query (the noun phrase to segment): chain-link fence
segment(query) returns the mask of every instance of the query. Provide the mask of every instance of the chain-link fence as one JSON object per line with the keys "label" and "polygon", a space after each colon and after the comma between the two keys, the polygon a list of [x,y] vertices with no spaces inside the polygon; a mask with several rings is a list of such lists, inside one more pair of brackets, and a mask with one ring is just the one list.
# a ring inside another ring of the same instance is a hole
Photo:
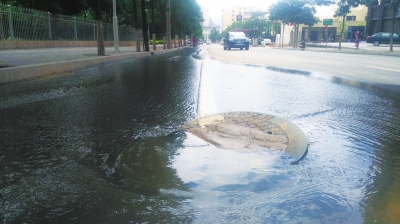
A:
{"label": "chain-link fence", "polygon": [[[24,8],[4,5],[0,3],[0,40],[81,40],[90,41],[97,40],[97,31],[95,21],[86,21],[82,19],[74,17],[56,14]],[[134,28],[118,27],[118,35],[120,41],[131,41],[135,40],[135,32]],[[103,23],[103,32],[105,41],[113,41],[114,39],[112,24],[107,23]]]}

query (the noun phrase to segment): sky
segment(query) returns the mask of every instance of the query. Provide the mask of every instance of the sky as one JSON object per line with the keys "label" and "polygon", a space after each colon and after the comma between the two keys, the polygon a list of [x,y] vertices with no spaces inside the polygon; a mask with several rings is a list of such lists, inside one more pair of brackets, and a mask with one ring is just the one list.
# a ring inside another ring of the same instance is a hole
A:
{"label": "sky", "polygon": [[[224,8],[231,8],[235,6],[236,6],[259,7],[261,11],[261,9],[267,9],[273,4],[277,2],[279,0],[197,0],[198,4],[208,9],[211,18],[214,22],[216,24],[220,24],[221,16],[221,10]],[[317,8],[318,12],[316,16],[318,16],[318,14],[325,14],[329,12],[331,8],[327,7],[319,7],[321,8]]]}

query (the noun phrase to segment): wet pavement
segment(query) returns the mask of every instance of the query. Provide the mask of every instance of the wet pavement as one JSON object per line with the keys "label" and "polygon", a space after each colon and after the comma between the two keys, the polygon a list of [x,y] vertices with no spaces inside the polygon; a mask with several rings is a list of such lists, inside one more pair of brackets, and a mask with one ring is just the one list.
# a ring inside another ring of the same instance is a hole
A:
{"label": "wet pavement", "polygon": [[[59,62],[66,61],[84,59],[89,59],[99,57],[105,57],[103,56],[98,56],[97,49],[96,47],[67,47],[63,48],[47,48],[25,49],[18,49],[0,50],[0,66],[5,67],[11,67],[24,66],[38,64]],[[119,47],[120,52],[117,54],[129,54],[138,53],[135,46],[125,47]],[[115,49],[114,47],[105,47],[106,56],[118,55],[114,53]],[[163,46],[158,44],[157,49],[159,51],[163,50]]]}
{"label": "wet pavement", "polygon": [[[272,70],[269,66],[234,64],[209,59],[203,48],[186,48],[179,51],[150,57],[132,58],[79,70],[68,75],[0,85],[0,167],[2,171],[0,181],[0,217],[6,223],[38,223],[42,222],[83,223],[89,221],[95,223],[113,222],[118,223],[317,223],[396,223],[400,209],[400,203],[396,196],[400,194],[400,151],[400,99],[395,91],[372,91],[376,85],[315,72],[281,69]],[[307,156],[293,165],[291,157],[276,151],[264,149],[246,149],[228,150],[219,148],[181,129],[183,125],[201,116],[226,113],[236,111],[247,111],[280,117],[293,123],[303,131],[309,142]]]}

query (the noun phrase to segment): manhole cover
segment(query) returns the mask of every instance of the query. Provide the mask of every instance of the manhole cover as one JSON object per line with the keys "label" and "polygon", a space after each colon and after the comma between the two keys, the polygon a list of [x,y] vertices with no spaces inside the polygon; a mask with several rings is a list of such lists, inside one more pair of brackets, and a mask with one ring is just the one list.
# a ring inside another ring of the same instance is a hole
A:
{"label": "manhole cover", "polygon": [[307,139],[302,130],[292,123],[276,116],[261,113],[249,112],[231,112],[227,113],[223,113],[206,116],[189,122],[181,128],[212,144],[220,148],[227,149],[268,149],[281,151],[291,156],[296,160],[300,159],[305,155],[307,148]]}

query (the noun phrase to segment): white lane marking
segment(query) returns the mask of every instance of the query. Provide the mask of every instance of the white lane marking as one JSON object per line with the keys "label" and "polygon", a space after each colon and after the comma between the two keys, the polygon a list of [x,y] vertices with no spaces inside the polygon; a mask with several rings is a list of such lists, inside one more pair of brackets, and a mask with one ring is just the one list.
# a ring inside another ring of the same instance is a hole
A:
{"label": "white lane marking", "polygon": [[378,69],[385,70],[389,71],[400,72],[400,70],[390,69],[378,67],[370,66],[366,66],[366,67]]}

